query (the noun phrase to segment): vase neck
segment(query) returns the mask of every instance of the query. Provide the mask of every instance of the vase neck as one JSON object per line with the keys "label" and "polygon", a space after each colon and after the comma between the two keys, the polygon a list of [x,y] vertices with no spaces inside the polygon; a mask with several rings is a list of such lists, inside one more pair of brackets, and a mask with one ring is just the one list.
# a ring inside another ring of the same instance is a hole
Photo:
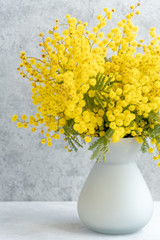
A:
{"label": "vase neck", "polygon": [[140,146],[142,146],[134,139],[136,138],[121,138],[119,142],[115,143],[111,142],[109,145],[109,152],[107,153],[106,160],[106,164],[122,164],[126,163],[133,162],[135,161],[137,152],[140,150]]}

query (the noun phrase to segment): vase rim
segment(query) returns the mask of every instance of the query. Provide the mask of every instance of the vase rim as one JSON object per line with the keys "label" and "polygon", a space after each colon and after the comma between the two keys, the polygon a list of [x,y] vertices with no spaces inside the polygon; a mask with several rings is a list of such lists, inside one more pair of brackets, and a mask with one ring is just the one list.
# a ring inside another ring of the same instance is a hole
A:
{"label": "vase rim", "polygon": [[140,144],[136,141],[135,137],[130,137],[128,138],[122,138],[117,142],[112,142],[112,139],[109,140],[111,140],[109,144],[118,145],[122,143],[126,143],[124,142],[128,143],[132,142],[133,143],[137,143],[138,146]]}
{"label": "vase rim", "polygon": [[[136,141],[135,137],[126,137],[128,138],[122,137],[124,138],[120,138],[120,140],[118,142],[122,140],[128,140],[126,139],[135,140]],[[101,137],[99,137],[94,137],[91,139],[97,139]],[[112,143],[112,138],[109,138],[111,141]]]}

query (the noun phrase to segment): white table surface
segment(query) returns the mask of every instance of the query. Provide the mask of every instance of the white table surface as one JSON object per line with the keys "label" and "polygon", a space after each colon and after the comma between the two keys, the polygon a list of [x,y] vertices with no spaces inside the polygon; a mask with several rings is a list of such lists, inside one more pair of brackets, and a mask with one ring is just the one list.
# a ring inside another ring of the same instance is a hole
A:
{"label": "white table surface", "polygon": [[155,202],[154,213],[152,218],[149,224],[144,228],[138,232],[133,234],[117,236],[107,235],[93,232],[85,227],[80,221],[78,217],[77,211],[77,207],[76,202],[0,202],[0,240],[60,240],[58,239],[67,240],[83,240],[93,239],[100,240],[102,239],[109,240],[160,240],[160,202]]}

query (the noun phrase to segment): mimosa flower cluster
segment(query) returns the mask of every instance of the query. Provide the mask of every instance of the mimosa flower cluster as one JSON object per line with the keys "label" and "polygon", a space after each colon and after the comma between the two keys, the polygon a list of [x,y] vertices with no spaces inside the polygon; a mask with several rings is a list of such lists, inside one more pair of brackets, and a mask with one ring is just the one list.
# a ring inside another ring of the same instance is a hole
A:
{"label": "mimosa flower cluster", "polygon": [[[79,21],[75,18],[67,15],[65,24],[61,24],[57,18],[54,28],[48,32],[50,36],[44,37],[43,33],[39,33],[41,40],[39,45],[42,49],[42,54],[40,59],[33,57],[28,57],[24,51],[21,52],[20,57],[22,61],[18,69],[23,78],[27,78],[31,84],[32,98],[33,104],[37,106],[37,113],[33,116],[22,115],[20,119],[17,115],[12,116],[12,120],[17,122],[18,128],[26,128],[32,124],[31,132],[40,131],[43,136],[41,143],[52,147],[52,139],[59,139],[62,134],[66,143],[65,147],[68,151],[77,150],[77,146],[82,147],[82,143],[89,142],[95,137],[98,137],[98,141],[94,142],[91,148],[96,148],[92,158],[97,157],[98,161],[103,157],[104,162],[110,139],[114,142],[118,142],[121,138],[128,137],[135,137],[139,143],[142,143],[142,151],[154,152],[154,160],[160,159],[160,119],[159,115],[160,101],[160,35],[156,35],[156,30],[153,26],[149,32],[151,39],[150,43],[146,45],[143,39],[139,41],[136,40],[139,28],[133,24],[132,18],[140,13],[137,9],[140,3],[136,6],[132,6],[130,11],[110,32],[106,32],[105,27],[110,21],[115,10],[108,10],[108,8],[104,8],[104,15],[97,15],[97,23],[92,32],[87,30],[87,23]],[[108,58],[108,50],[112,51],[112,55]],[[148,145],[148,138],[153,146]]]}

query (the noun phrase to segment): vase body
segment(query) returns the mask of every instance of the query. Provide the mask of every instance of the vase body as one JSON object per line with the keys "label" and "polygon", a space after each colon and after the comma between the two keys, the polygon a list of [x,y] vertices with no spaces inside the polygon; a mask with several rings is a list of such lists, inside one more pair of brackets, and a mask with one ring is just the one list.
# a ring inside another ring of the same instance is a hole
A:
{"label": "vase body", "polygon": [[153,201],[150,192],[140,171],[135,161],[137,153],[140,149],[140,146],[134,138],[123,138],[118,143],[109,143],[109,152],[107,155],[106,162],[95,163],[81,191],[78,201],[77,208],[80,219],[88,228],[98,232],[110,234],[128,234],[137,231],[145,226],[151,218],[153,210]]}

